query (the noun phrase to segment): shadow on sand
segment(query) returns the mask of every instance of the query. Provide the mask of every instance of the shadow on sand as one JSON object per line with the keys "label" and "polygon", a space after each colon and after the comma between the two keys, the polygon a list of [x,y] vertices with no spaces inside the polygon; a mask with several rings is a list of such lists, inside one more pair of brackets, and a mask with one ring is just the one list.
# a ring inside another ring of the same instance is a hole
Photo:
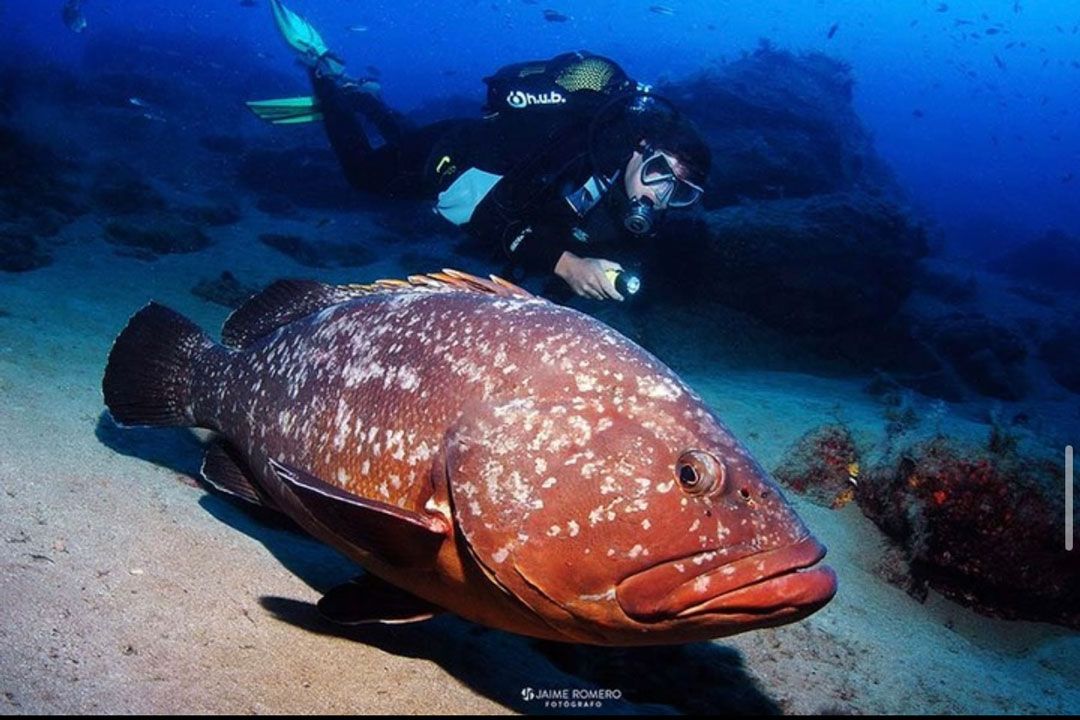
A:
{"label": "shadow on sand", "polygon": [[[486,628],[447,614],[426,622],[405,625],[335,626],[322,618],[313,604],[281,597],[262,597],[261,605],[279,620],[315,633],[351,639],[396,655],[432,661],[469,688],[513,710],[531,714],[779,714],[780,707],[761,690],[737,651],[716,643],[644,648],[601,648],[540,641]],[[330,548],[305,535],[281,515],[212,493],[202,496],[199,504],[215,518],[262,543],[279,562],[314,589],[323,592],[358,575],[357,566]],[[118,428],[104,412],[95,431],[100,441],[118,453],[136,457],[197,478],[203,444],[187,429]],[[548,705],[539,691],[565,691],[572,694],[575,690],[618,691],[618,697],[604,699],[599,707]],[[526,691],[531,689],[535,696],[528,700]]]}

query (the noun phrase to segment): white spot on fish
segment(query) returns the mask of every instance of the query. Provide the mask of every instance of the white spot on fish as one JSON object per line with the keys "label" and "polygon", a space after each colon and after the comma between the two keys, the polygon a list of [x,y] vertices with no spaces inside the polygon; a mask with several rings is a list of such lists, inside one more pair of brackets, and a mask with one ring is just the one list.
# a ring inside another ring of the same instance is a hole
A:
{"label": "white spot on fish", "polygon": [[575,378],[577,388],[579,392],[591,392],[596,389],[596,378],[590,375],[577,374]]}
{"label": "white spot on fish", "polygon": [[580,530],[580,526],[575,521],[571,520],[567,522],[568,528],[568,532],[570,537],[575,537],[579,534]]}
{"label": "white spot on fish", "polygon": [[616,592],[614,587],[613,587],[602,593],[590,595],[580,595],[579,600],[587,602],[602,601],[608,601],[615,600],[616,596]]}
{"label": "white spot on fish", "polygon": [[641,554],[644,548],[641,544],[637,544],[627,553],[628,557],[632,559],[637,558]]}

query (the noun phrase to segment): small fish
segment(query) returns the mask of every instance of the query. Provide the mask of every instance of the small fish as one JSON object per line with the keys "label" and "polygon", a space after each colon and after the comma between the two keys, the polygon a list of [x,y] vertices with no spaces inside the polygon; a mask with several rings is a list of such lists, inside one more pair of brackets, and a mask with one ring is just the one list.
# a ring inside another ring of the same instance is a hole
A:
{"label": "small fish", "polygon": [[918,118],[920,119],[924,117],[924,112],[920,109],[916,108],[912,112],[913,117]]}
{"label": "small fish", "polygon": [[948,12],[949,8],[948,4],[944,3],[939,3],[934,11],[938,13],[943,13]]}
{"label": "small fish", "polygon": [[365,25],[352,25],[347,28],[349,32],[358,33],[364,33],[368,31],[369,27]]}
{"label": "small fish", "polygon": [[256,0],[240,0],[239,4],[243,7],[256,7],[257,5]]}
{"label": "small fish", "polygon": [[918,19],[914,19],[909,23],[909,27],[914,28],[918,25],[919,21]]}
{"label": "small fish", "polygon": [[551,9],[545,9],[543,12],[544,19],[549,22],[567,22],[570,18],[566,15]]}
{"label": "small fish", "polygon": [[149,108],[150,104],[140,98],[132,96],[128,98],[128,103],[133,106],[141,108]]}
{"label": "small fish", "polygon": [[825,605],[836,592],[836,575],[818,564],[825,553],[764,470],[697,394],[655,357],[591,316],[538,298],[502,280],[446,272],[366,285],[331,286],[309,281],[279,281],[232,313],[217,344],[190,320],[153,302],[132,317],[111,348],[102,386],[112,418],[124,425],[201,426],[219,433],[203,461],[202,474],[211,485],[257,505],[277,510],[369,571],[359,580],[330,591],[318,605],[325,616],[347,624],[416,622],[447,610],[486,626],[551,640],[599,645],[650,645],[692,642],[800,620]]}
{"label": "small fish", "polygon": [[1007,69],[1006,63],[996,54],[994,54],[993,57],[995,64],[1003,71]]}
{"label": "small fish", "polygon": [[67,0],[62,8],[62,18],[65,25],[72,31],[76,33],[80,33],[86,29],[88,23],[81,9],[81,0]]}
{"label": "small fish", "polygon": [[984,34],[990,36],[999,34],[1001,31],[1000,29],[991,27],[984,30]]}
{"label": "small fish", "polygon": [[1069,172],[1062,177],[1060,181],[1064,184],[1071,183],[1075,176],[1075,173]]}
{"label": "small fish", "polygon": [[833,24],[828,30],[826,34],[826,39],[832,39],[835,35],[839,27],[839,22]]}
{"label": "small fish", "polygon": [[1022,5],[1020,0],[1015,0],[1013,6],[1013,12],[1016,14],[1020,14],[1022,11]]}
{"label": "small fish", "polygon": [[954,26],[958,27],[963,26],[967,26],[974,25],[974,22],[969,20],[963,19],[954,19]]}
{"label": "small fish", "polygon": [[675,10],[671,7],[660,5],[653,5],[649,7],[649,11],[657,14],[671,16],[675,15]]}
{"label": "small fish", "polygon": [[381,77],[381,70],[376,66],[368,64],[365,68],[367,73],[370,78],[377,79]]}

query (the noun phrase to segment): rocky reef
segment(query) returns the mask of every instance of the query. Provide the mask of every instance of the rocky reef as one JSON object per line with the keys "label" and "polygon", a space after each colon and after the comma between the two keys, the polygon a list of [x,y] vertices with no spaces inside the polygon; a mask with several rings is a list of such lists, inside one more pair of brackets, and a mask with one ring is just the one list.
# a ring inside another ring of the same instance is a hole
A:
{"label": "rocky reef", "polygon": [[899,188],[878,156],[852,105],[853,76],[846,64],[818,53],[799,55],[778,50],[766,43],[739,60],[660,89],[702,129],[714,158],[703,208],[696,213],[673,215],[662,230],[661,251],[650,254],[642,261],[650,281],[664,285],[670,304],[731,307],[773,328],[795,335],[830,338],[876,328],[897,315],[914,285],[920,260],[929,252],[925,228],[906,208]]}
{"label": "rocky reef", "polygon": [[0,271],[23,272],[48,265],[52,258],[42,240],[54,236],[65,226],[87,211],[78,195],[79,187],[72,175],[78,165],[76,161],[62,156],[50,147],[30,139],[25,133],[14,127],[0,124]]}
{"label": "rocky reef", "polygon": [[1061,461],[1047,453],[1023,447],[1011,429],[996,423],[986,444],[977,448],[940,436],[897,449],[866,473],[856,489],[856,500],[864,513],[901,547],[910,571],[909,591],[924,595],[927,585],[958,602],[991,616],[1052,622],[1080,629],[1080,566],[1065,549],[1062,537],[1063,500],[1060,493]]}

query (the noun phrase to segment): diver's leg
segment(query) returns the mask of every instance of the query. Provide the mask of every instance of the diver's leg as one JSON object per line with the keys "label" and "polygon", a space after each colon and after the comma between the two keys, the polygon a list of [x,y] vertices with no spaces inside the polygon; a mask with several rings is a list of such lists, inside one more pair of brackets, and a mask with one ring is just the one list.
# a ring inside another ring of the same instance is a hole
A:
{"label": "diver's leg", "polygon": [[368,184],[365,176],[367,161],[373,150],[364,130],[357,111],[356,96],[363,94],[355,85],[345,82],[342,76],[328,75],[312,72],[312,82],[322,116],[327,137],[347,179],[354,187],[365,189]]}

